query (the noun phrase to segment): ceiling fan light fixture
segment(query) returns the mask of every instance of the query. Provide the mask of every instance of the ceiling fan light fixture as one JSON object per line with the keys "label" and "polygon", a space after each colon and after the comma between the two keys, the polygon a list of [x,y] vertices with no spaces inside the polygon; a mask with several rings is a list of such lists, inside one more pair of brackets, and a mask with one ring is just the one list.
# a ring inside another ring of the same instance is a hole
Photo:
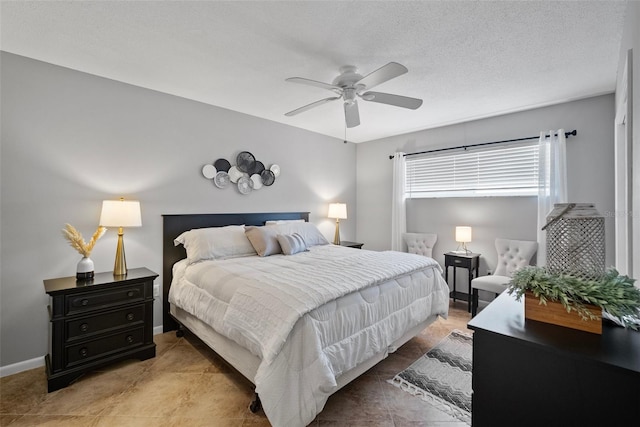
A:
{"label": "ceiling fan light fixture", "polygon": [[356,93],[355,89],[351,88],[345,88],[343,92],[343,98],[345,102],[346,103],[350,105],[354,103],[356,99]]}

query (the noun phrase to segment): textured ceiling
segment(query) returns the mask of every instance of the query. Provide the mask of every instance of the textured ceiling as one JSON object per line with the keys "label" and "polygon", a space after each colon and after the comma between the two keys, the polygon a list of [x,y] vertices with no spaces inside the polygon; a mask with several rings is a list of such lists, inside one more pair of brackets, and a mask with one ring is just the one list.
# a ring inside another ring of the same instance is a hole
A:
{"label": "textured ceiling", "polygon": [[404,2],[324,1],[238,2],[224,1],[169,2],[127,1],[111,2],[1,2],[1,50],[206,103],[340,138],[345,134],[343,110],[338,100],[289,118],[283,113],[334,94],[327,90],[284,82],[286,77],[297,76],[330,83],[343,65],[352,64],[364,75],[393,60],[406,66],[410,72],[379,86],[375,90],[425,99],[422,107],[415,111],[359,100],[362,125],[347,130],[347,140],[361,142],[433,127],[581,98],[613,91],[626,2],[611,1],[567,2]]}

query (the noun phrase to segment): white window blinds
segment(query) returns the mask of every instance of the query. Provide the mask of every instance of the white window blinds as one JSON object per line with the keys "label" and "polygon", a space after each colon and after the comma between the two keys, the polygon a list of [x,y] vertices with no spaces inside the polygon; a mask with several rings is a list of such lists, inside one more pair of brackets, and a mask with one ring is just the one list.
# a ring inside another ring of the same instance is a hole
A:
{"label": "white window blinds", "polygon": [[538,146],[535,142],[498,148],[458,152],[454,154],[447,154],[413,157],[406,157],[406,198],[413,198],[504,196],[521,196],[538,195]]}

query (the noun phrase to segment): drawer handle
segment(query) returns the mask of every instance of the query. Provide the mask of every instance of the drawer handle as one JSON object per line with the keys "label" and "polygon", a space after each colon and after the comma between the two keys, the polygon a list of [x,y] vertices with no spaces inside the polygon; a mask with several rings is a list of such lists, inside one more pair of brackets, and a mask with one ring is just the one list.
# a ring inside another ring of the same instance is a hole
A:
{"label": "drawer handle", "polygon": [[81,301],[81,305],[83,306],[87,306],[89,304],[89,300],[88,299],[84,299]]}
{"label": "drawer handle", "polygon": [[86,357],[88,354],[89,353],[87,348],[85,347],[84,347],[79,350],[80,357]]}
{"label": "drawer handle", "polygon": [[129,321],[133,321],[135,316],[134,315],[133,313],[129,313],[126,315],[126,319]]}
{"label": "drawer handle", "polygon": [[84,332],[88,331],[89,327],[90,326],[86,323],[84,323],[80,325],[80,331]]}
{"label": "drawer handle", "polygon": [[128,291],[127,294],[128,297],[132,297],[134,296],[134,292],[132,291]]}
{"label": "drawer handle", "polygon": [[457,264],[459,264],[463,261],[459,260],[455,260],[453,261]]}
{"label": "drawer handle", "polygon": [[129,343],[133,343],[134,339],[133,336],[129,335],[126,337],[126,341]]}

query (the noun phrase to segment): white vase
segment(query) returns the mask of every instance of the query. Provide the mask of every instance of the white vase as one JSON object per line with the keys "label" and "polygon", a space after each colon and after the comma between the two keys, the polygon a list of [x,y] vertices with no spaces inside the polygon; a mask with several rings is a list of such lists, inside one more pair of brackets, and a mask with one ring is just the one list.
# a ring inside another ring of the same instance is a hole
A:
{"label": "white vase", "polygon": [[77,270],[76,279],[88,279],[94,277],[94,262],[88,257],[82,257],[82,259],[78,262],[77,266]]}

